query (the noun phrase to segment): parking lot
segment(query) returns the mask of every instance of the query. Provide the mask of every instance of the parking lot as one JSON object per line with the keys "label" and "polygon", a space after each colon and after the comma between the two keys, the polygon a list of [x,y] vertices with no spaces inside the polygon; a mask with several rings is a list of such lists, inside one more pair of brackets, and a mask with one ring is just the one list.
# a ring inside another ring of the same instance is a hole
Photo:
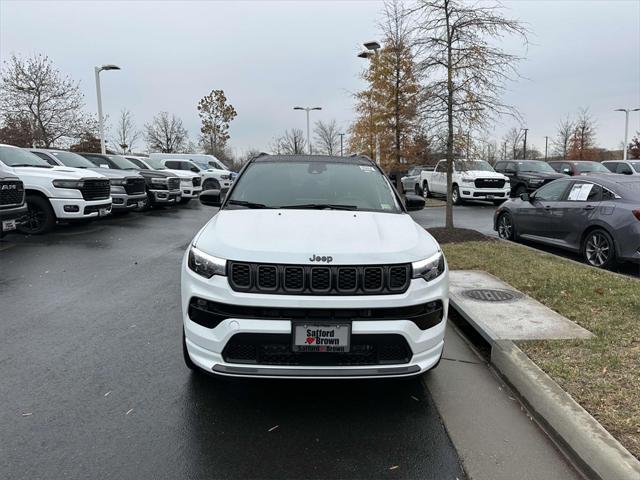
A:
{"label": "parking lot", "polygon": [[575,474],[544,434],[533,424],[520,405],[453,327],[448,333],[445,356],[439,368],[422,379],[358,382],[250,381],[226,382],[191,374],[183,364],[180,348],[179,262],[191,238],[215,211],[193,202],[183,208],[154,210],[56,230],[47,236],[8,235],[0,244],[2,308],[0,373],[6,384],[1,393],[3,435],[0,477],[5,478],[402,478],[463,479],[466,471],[483,472],[490,478],[570,478]]}

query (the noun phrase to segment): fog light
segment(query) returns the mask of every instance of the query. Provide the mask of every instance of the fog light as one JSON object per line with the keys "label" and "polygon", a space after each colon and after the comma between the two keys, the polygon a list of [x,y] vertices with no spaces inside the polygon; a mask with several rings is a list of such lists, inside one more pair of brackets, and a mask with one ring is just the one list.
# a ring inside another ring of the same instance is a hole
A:
{"label": "fog light", "polygon": [[468,191],[463,191],[463,194],[468,195],[470,195],[470,192]]}
{"label": "fog light", "polygon": [[75,205],[65,205],[63,208],[65,212],[74,213],[79,212],[79,206]]}
{"label": "fog light", "polygon": [[124,204],[124,199],[122,198],[113,198],[112,200],[113,204]]}

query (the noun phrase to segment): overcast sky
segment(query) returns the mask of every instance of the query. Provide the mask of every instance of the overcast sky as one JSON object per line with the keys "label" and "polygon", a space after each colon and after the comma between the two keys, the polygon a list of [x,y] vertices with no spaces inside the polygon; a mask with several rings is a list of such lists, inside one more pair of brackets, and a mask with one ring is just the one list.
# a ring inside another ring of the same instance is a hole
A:
{"label": "overcast sky", "polygon": [[[159,111],[168,111],[182,118],[193,140],[200,129],[196,106],[199,99],[213,89],[223,89],[239,114],[231,126],[231,145],[238,154],[250,148],[267,149],[273,137],[292,127],[305,128],[304,112],[292,111],[294,105],[322,106],[322,112],[312,112],[312,119],[335,120],[345,130],[353,118],[351,94],[364,86],[358,75],[365,62],[356,56],[361,42],[378,37],[376,24],[382,5],[376,1],[247,1],[243,2],[187,1],[51,1],[0,0],[0,60],[6,60],[11,53],[26,55],[41,53],[48,55],[61,71],[80,81],[89,111],[97,111],[93,66],[112,62],[122,67],[121,71],[101,73],[104,110],[114,120],[122,108],[131,110],[139,127]],[[597,139],[600,146],[617,149],[623,139],[624,115],[613,108],[640,108],[640,0],[574,1],[505,1],[508,15],[528,23],[532,33],[526,60],[519,69],[525,78],[511,85],[506,100],[516,106],[525,118],[530,140],[542,151],[545,135],[553,136],[558,120],[587,106],[597,122]],[[630,132],[640,130],[640,112],[631,113]],[[514,122],[497,125],[491,136],[498,139]],[[505,44],[516,53],[523,53],[518,41]]]}

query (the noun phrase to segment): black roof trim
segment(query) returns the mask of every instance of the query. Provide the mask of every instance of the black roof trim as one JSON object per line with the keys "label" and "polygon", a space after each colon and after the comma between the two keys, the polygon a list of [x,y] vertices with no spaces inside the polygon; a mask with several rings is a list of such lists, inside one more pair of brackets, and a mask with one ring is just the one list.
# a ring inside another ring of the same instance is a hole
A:
{"label": "black roof trim", "polygon": [[253,158],[251,162],[270,163],[299,162],[343,163],[361,165],[371,165],[375,163],[372,160],[366,156],[361,155],[343,156],[317,155],[306,155],[302,154],[294,155],[283,155],[279,154],[271,155],[263,153]]}

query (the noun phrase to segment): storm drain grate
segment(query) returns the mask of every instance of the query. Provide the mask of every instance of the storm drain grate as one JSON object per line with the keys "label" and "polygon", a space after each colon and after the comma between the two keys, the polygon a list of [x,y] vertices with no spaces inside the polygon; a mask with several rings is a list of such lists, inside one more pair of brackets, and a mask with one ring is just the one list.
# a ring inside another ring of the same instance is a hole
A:
{"label": "storm drain grate", "polygon": [[463,296],[473,300],[488,302],[506,302],[516,300],[522,298],[522,294],[518,292],[514,291],[494,289],[469,289],[461,292]]}

